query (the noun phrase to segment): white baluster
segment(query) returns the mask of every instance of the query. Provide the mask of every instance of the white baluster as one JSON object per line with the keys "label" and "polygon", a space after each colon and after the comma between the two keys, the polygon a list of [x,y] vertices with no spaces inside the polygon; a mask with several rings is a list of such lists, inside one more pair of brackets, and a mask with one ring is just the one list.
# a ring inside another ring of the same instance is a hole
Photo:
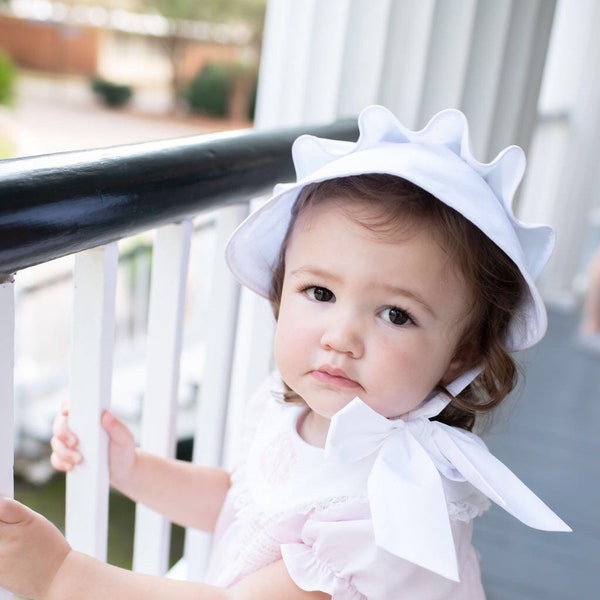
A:
{"label": "white baluster", "polygon": [[[248,205],[239,205],[220,210],[216,214],[216,242],[212,250],[211,289],[211,298],[206,317],[206,360],[203,373],[201,392],[194,437],[194,463],[217,466],[222,462],[224,432],[227,415],[229,390],[230,386],[239,299],[239,286],[227,268],[224,256],[226,242],[233,231],[248,213]],[[189,529],[186,533],[184,553],[188,579],[201,580],[206,566],[210,544],[210,535],[200,531]]]}
{"label": "white baluster", "polygon": [[74,278],[73,337],[72,345],[69,419],[70,427],[79,436],[81,452],[84,458],[83,464],[67,475],[66,500],[66,537],[74,548],[102,560],[106,560],[108,519],[108,474],[107,437],[100,424],[101,413],[110,406],[115,319],[115,297],[118,250],[116,242],[112,244],[80,253],[75,257]]}
{"label": "white baluster", "polygon": [[[151,283],[147,345],[147,385],[142,422],[141,445],[145,450],[164,457],[173,457],[175,448],[175,426],[185,292],[192,224],[188,221],[181,223],[168,225],[158,230],[154,246]],[[159,575],[167,572],[170,535],[170,524],[163,516],[139,504],[136,509],[135,540],[133,566],[135,571]]]}
{"label": "white baluster", "polygon": [[[275,321],[270,303],[264,298],[242,286],[240,295],[229,388],[226,420],[221,463],[225,468],[232,468],[238,452],[238,446],[243,425],[246,404],[252,394],[273,368],[272,350]],[[250,204],[250,212],[259,208],[264,202],[264,198],[256,198]]]}
{"label": "white baluster", "polygon": [[243,427],[245,407],[252,394],[273,368],[272,350],[275,321],[271,307],[268,301],[243,287],[240,300],[239,321],[240,325],[237,330],[229,399],[228,414],[224,444],[223,464],[229,469],[233,466],[239,451],[239,444]]}

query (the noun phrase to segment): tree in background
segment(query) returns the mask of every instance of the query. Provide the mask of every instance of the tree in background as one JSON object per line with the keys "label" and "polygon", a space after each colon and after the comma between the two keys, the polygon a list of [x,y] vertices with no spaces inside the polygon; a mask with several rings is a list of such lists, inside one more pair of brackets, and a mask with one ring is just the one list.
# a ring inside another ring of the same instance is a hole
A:
{"label": "tree in background", "polygon": [[[189,44],[197,43],[205,34],[198,35],[198,30],[205,30],[216,32],[216,40],[221,25],[225,31],[242,31],[243,42],[237,64],[225,64],[228,91],[227,114],[235,118],[247,118],[249,106],[255,90],[265,11],[267,0],[63,0],[56,5],[74,12],[82,6],[104,8],[107,16],[114,11],[124,11],[143,14],[157,14],[165,19],[168,26],[166,35],[159,39],[163,42],[160,46],[170,65],[171,80],[170,84],[173,101],[172,108],[176,109],[189,83],[183,76],[184,57]],[[0,8],[7,4],[6,0],[0,0]]]}
{"label": "tree in background", "polygon": [[2,106],[12,106],[15,96],[16,70],[12,61],[0,48],[0,160],[11,157],[16,149],[14,140],[13,129],[4,117]]}
{"label": "tree in background", "polygon": [[[170,33],[166,39],[165,47],[171,66],[172,78],[171,87],[176,106],[178,99],[182,96],[183,88],[186,82],[182,79],[180,65],[188,42],[184,29],[186,21],[202,21],[215,24],[244,24],[250,31],[249,46],[252,54],[257,55],[261,44],[265,10],[267,0],[138,0],[138,10],[143,10],[147,12],[157,12],[171,22]],[[240,82],[234,81],[234,88],[237,83],[241,86],[246,85],[248,69],[255,69],[257,65],[239,65],[235,72]]]}
{"label": "tree in background", "polygon": [[[198,21],[214,25],[243,26],[249,33],[247,59],[245,64],[236,65],[231,70],[232,77],[233,97],[238,99],[237,104],[249,103],[242,96],[252,94],[253,83],[249,83],[257,68],[257,59],[261,46],[265,12],[267,0],[62,0],[61,4],[73,7],[82,5],[102,7],[108,11],[116,9],[140,13],[155,13],[165,18],[169,23],[169,33],[164,39],[163,48],[171,67],[171,87],[173,99],[173,108],[175,109],[187,83],[182,75],[182,60],[188,45],[192,40],[189,35],[190,22]],[[7,0],[0,0],[1,7]]]}
{"label": "tree in background", "polygon": [[5,105],[9,106],[13,104],[15,95],[16,75],[16,70],[13,62],[7,54],[0,49],[0,105]]}

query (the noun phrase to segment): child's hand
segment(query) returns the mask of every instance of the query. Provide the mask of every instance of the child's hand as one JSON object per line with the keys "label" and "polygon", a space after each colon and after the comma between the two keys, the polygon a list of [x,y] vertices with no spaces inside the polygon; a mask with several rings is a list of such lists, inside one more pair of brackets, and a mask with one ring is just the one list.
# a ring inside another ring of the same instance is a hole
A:
{"label": "child's hand", "polygon": [[101,422],[109,437],[109,455],[110,477],[111,484],[120,489],[129,481],[136,459],[136,452],[134,436],[125,424],[114,416],[111,412],[105,411],[102,415]]}
{"label": "child's hand", "polygon": [[36,599],[45,597],[58,571],[71,549],[68,543],[56,527],[43,517],[16,501],[6,498],[0,498],[0,586],[10,590],[17,594]]}
{"label": "child's hand", "polygon": [[59,413],[56,417],[53,424],[53,435],[50,442],[52,453],[50,459],[51,464],[56,470],[66,472],[71,471],[75,466],[80,464],[84,460],[78,449],[79,440],[76,435],[69,429],[68,422],[69,409],[67,405],[64,405]]}
{"label": "child's hand", "polygon": [[[117,487],[128,480],[135,462],[135,441],[132,434],[124,423],[118,419],[110,411],[105,411],[102,416],[101,422],[109,437],[109,452],[110,482]],[[64,407],[55,419],[53,426],[53,436],[51,440],[52,453],[50,460],[54,468],[60,471],[67,472],[83,462],[83,458],[79,450],[79,441],[77,437],[69,427],[68,422],[69,411],[68,407]]]}

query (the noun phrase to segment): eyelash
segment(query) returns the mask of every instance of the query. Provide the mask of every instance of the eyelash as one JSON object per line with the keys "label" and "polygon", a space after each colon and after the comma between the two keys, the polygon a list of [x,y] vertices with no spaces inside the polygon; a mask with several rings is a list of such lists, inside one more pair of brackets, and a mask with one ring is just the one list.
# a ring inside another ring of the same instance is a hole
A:
{"label": "eyelash", "polygon": [[[379,315],[385,320],[398,327],[403,327],[409,325],[416,325],[417,323],[410,312],[396,306],[389,306],[379,312]],[[335,301],[335,294],[326,287],[318,285],[301,285],[298,290],[305,294],[312,300],[318,302],[328,302]],[[394,323],[391,318],[383,316],[387,313],[392,313],[390,312],[395,311],[402,317],[405,322],[399,323]],[[326,300],[316,298],[314,292],[318,290],[323,291],[332,296]]]}

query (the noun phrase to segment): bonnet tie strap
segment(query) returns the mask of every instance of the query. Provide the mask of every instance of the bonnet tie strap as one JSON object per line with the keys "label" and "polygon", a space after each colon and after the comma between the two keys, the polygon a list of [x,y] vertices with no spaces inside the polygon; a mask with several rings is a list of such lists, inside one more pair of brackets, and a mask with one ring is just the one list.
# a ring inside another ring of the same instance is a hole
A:
{"label": "bonnet tie strap", "polygon": [[441,411],[447,401],[441,393],[401,419],[386,419],[357,397],[332,418],[325,449],[326,459],[344,463],[351,463],[376,455],[368,480],[368,492],[376,544],[387,551],[452,580],[459,581],[458,565],[441,475],[453,481],[468,481],[505,510],[529,526],[547,531],[572,531],[567,525],[500,461],[491,454],[481,439],[472,433],[428,419]]}

